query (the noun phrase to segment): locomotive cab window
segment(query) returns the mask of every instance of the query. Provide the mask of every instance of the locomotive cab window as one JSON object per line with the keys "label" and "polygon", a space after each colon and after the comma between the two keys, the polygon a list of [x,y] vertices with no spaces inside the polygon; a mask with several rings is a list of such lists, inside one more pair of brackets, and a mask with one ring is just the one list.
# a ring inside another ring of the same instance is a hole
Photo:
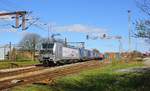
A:
{"label": "locomotive cab window", "polygon": [[43,43],[42,46],[43,49],[48,48],[53,48],[54,44],[52,43]]}
{"label": "locomotive cab window", "polygon": [[42,54],[45,54],[50,53],[48,54],[53,54],[53,51],[54,43],[42,43],[42,50],[40,50],[41,55]]}

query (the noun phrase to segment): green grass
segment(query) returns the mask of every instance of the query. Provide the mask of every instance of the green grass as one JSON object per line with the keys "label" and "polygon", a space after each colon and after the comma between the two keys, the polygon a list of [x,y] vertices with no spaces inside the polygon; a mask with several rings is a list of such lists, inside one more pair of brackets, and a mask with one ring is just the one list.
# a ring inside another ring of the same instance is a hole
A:
{"label": "green grass", "polygon": [[13,68],[18,67],[16,66],[11,65],[13,62],[13,64],[17,64],[19,68],[20,67],[30,65],[36,64],[40,62],[39,61],[35,61],[28,60],[24,61],[0,61],[0,69]]}
{"label": "green grass", "polygon": [[[27,85],[25,86],[14,88],[15,89],[11,91],[52,91],[50,90],[51,88],[47,85]],[[23,89],[24,88],[26,89]]]}
{"label": "green grass", "polygon": [[100,69],[98,69],[82,72],[81,74],[77,75],[68,76],[57,80],[56,83],[56,85],[52,87],[53,89],[53,91],[133,91],[143,83],[141,82],[140,82],[141,84],[138,83],[138,79],[133,79],[142,75],[138,74],[128,74],[120,73],[116,72],[116,70],[121,69],[132,67],[138,67],[143,65],[139,63],[133,63],[131,64],[123,64],[109,65]]}
{"label": "green grass", "polygon": [[[144,65],[140,62],[136,63],[124,64],[117,64],[119,63],[108,65],[107,66],[91,70],[81,72],[80,74],[70,75],[56,80],[55,85],[50,86],[46,85],[46,86],[38,85],[30,85],[30,87],[27,86],[23,87],[16,87],[11,91],[149,91],[150,87],[150,74],[132,73],[122,73],[116,72],[116,70],[121,69],[123,69],[133,67],[140,67]],[[46,90],[41,90],[42,88]],[[39,87],[40,87],[41,86],[41,88],[36,88]],[[29,89],[31,90],[28,90]]]}

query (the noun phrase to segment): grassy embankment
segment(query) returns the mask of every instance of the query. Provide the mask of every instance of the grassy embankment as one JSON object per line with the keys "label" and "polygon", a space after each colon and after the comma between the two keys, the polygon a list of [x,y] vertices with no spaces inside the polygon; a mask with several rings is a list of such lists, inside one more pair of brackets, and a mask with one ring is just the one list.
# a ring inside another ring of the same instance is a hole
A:
{"label": "grassy embankment", "polygon": [[15,87],[12,91],[149,91],[150,87],[150,84],[148,84],[150,81],[150,74],[134,73],[124,73],[116,72],[116,70],[121,69],[123,69],[133,67],[140,67],[144,65],[140,62],[133,62],[131,63],[127,63],[121,64],[123,63],[115,63],[96,69],[84,71],[79,74],[70,75],[62,78],[57,79],[54,85],[27,85],[19,87]]}
{"label": "grassy embankment", "polygon": [[10,62],[10,60],[0,60],[0,69],[14,68],[19,67],[31,65],[37,64],[40,62],[37,60],[33,61],[33,56],[30,55],[32,54],[26,53],[24,54],[18,54],[17,53],[16,58],[12,58]]}
{"label": "grassy embankment", "polygon": [[13,68],[25,66],[36,64],[40,63],[39,62],[39,61],[25,60],[21,61],[0,61],[0,69]]}

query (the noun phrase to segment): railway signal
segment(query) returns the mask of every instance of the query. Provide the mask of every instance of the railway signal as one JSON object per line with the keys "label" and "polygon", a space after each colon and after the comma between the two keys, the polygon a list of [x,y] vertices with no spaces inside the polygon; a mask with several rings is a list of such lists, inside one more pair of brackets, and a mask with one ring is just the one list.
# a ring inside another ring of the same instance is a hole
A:
{"label": "railway signal", "polygon": [[85,42],[67,42],[67,44],[79,44],[81,48],[84,48],[85,46]]}
{"label": "railway signal", "polygon": [[122,37],[120,36],[109,36],[105,34],[101,35],[103,36],[94,35],[96,36],[86,35],[86,38],[87,40],[90,39],[94,40],[99,39],[113,39],[118,40],[119,44],[118,49],[119,47],[119,51],[121,54],[122,50],[122,45],[121,41]]}

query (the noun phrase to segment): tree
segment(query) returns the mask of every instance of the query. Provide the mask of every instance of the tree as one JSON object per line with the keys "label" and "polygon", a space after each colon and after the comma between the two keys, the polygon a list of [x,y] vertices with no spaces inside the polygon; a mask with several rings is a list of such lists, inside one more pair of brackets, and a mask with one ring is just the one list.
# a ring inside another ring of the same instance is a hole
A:
{"label": "tree", "polygon": [[93,49],[94,52],[99,53],[100,53],[98,49]]}
{"label": "tree", "polygon": [[[138,38],[143,38],[147,41],[146,42],[150,44],[150,20],[148,19],[144,20],[137,20],[136,23],[136,27],[137,33],[134,35]],[[150,0],[135,0],[137,5],[143,12],[149,16],[150,16]]]}
{"label": "tree", "polygon": [[40,35],[33,33],[28,33],[30,34],[26,34],[22,39],[19,44],[21,47],[22,45],[22,49],[25,50],[32,51],[36,50],[37,47],[41,39]]}
{"label": "tree", "polygon": [[136,2],[137,7],[139,7],[143,12],[149,16],[150,16],[150,0],[135,0]]}
{"label": "tree", "polygon": [[134,34],[138,37],[150,39],[150,21],[148,20],[140,20],[136,22],[136,26],[137,34]]}

